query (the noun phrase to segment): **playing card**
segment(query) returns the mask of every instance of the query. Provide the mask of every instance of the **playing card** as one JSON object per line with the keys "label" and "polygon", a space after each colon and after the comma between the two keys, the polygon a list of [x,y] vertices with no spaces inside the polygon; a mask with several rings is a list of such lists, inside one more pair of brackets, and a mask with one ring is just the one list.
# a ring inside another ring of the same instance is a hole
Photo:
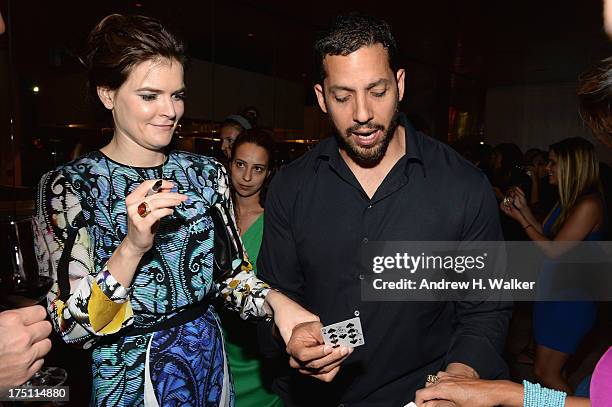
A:
{"label": "playing card", "polygon": [[410,402],[410,403],[405,405],[404,407],[417,407],[417,406],[414,402]]}
{"label": "playing card", "polygon": [[353,318],[326,326],[321,329],[325,344],[334,347],[342,346],[354,348],[365,344],[363,332],[359,316]]}

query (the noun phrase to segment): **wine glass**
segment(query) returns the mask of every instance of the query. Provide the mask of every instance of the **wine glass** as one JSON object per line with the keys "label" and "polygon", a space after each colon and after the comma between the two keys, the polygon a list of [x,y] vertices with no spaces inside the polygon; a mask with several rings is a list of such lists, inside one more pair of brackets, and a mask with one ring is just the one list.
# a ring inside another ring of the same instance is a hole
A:
{"label": "wine glass", "polygon": [[[0,245],[3,257],[9,255],[9,264],[4,263],[7,267],[0,267],[0,308],[11,309],[26,307],[38,304],[45,306],[46,296],[53,284],[53,279],[47,275],[40,274],[34,250],[33,218],[29,217],[19,220],[11,219],[3,221],[0,233]],[[26,382],[23,386],[44,386],[53,387],[62,385],[67,377],[67,373],[64,369],[57,367],[43,367]]]}

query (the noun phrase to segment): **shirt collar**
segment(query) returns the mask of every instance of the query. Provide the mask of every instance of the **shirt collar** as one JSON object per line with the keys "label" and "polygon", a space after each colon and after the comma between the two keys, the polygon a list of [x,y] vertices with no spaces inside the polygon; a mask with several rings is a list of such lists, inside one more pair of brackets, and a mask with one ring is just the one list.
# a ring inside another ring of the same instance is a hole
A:
{"label": "shirt collar", "polygon": [[[401,158],[406,160],[405,172],[408,173],[409,163],[415,162],[421,165],[423,172],[423,176],[425,176],[425,164],[423,158],[422,143],[424,135],[416,131],[403,112],[398,114],[398,119],[399,123],[405,130],[405,135],[407,150],[407,154]],[[321,142],[321,147],[315,163],[315,168],[317,168],[322,160],[328,161],[331,166],[336,167],[338,160],[342,159],[339,153],[336,139],[332,136],[327,140]]]}
{"label": "shirt collar", "polygon": [[405,155],[406,163],[405,171],[407,175],[408,173],[409,164],[413,162],[420,164],[425,178],[426,174],[426,168],[423,156],[423,140],[426,136],[420,132],[416,131],[405,115],[406,114],[400,113],[399,116],[399,124],[405,128],[405,137],[407,149],[407,154]]}

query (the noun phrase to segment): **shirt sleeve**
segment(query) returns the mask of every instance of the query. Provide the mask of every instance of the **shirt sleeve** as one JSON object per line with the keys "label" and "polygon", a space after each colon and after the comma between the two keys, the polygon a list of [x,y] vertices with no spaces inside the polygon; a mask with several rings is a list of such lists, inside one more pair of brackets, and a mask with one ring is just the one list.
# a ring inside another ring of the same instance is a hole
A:
{"label": "shirt sleeve", "polygon": [[[257,277],[249,260],[240,238],[237,233],[235,244],[241,248],[242,256],[233,259],[232,264],[233,274],[217,283],[217,288],[224,300],[225,306],[231,310],[239,313],[240,317],[244,319],[270,319],[271,311],[265,303],[265,298],[269,290],[269,286]],[[216,184],[218,189],[218,199],[213,204],[221,207],[221,212],[228,230],[237,231],[237,227],[230,195],[227,173],[222,165],[218,163],[218,168]],[[235,235],[230,232],[230,236]]]}
{"label": "shirt sleeve", "polygon": [[[504,347],[507,334],[509,321],[512,313],[512,303],[500,301],[472,302],[455,302],[457,325],[446,358],[446,364],[457,362],[465,364],[475,369],[481,378],[494,379],[508,376],[507,366],[501,355]],[[503,241],[496,201],[489,183],[485,176],[481,174],[477,189],[471,188],[466,199],[462,241]]]}
{"label": "shirt sleeve", "polygon": [[[257,274],[272,286],[304,306],[304,279],[297,252],[291,224],[293,203],[296,197],[293,191],[294,183],[285,184],[286,174],[282,169],[273,178],[266,195],[263,238],[257,261]],[[277,357],[285,354],[285,344],[279,335],[273,335],[273,324],[260,323],[258,327],[258,339],[260,350],[265,357]]]}
{"label": "shirt sleeve", "polygon": [[259,254],[257,268],[258,274],[273,287],[279,290],[300,304],[304,305],[304,277],[299,261],[291,222],[293,205],[296,197],[293,183],[286,183],[286,174],[282,170],[274,176],[266,196],[263,240]]}
{"label": "shirt sleeve", "polygon": [[[79,199],[68,179],[59,171],[53,171],[42,176],[38,189],[35,217],[33,223],[36,256],[41,274],[48,274],[53,280],[53,285],[47,296],[48,303],[47,307],[54,328],[66,343],[87,348],[99,337],[114,333],[131,324],[134,317],[129,299],[131,291],[117,282],[104,266],[96,269],[88,229],[84,225],[82,209]],[[74,242],[68,255],[68,270],[61,270],[60,261],[66,247],[70,248],[69,238],[74,235]],[[61,293],[58,273],[68,273],[69,294]]]}

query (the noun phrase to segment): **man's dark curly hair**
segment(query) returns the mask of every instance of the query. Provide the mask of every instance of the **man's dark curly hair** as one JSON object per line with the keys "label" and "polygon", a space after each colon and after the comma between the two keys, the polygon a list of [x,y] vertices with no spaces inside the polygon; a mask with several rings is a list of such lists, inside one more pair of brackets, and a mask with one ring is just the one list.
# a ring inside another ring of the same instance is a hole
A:
{"label": "man's dark curly hair", "polygon": [[322,83],[326,76],[326,73],[323,66],[323,59],[328,55],[339,55],[346,56],[365,46],[371,46],[377,44],[381,44],[387,51],[389,60],[389,64],[394,73],[397,69],[397,45],[392,33],[389,24],[382,20],[374,17],[355,13],[341,15],[336,17],[328,29],[321,33],[320,37],[316,40],[314,47],[319,68],[319,79]]}

